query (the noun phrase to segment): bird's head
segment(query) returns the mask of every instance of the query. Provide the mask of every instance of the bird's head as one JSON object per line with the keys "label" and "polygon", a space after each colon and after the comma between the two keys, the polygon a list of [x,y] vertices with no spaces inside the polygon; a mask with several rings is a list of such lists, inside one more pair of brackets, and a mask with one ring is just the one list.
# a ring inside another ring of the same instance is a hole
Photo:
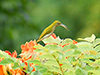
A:
{"label": "bird's head", "polygon": [[66,26],[59,21],[57,20],[53,22],[53,25],[56,26],[61,26],[65,28],[67,30],[68,30],[67,26]]}

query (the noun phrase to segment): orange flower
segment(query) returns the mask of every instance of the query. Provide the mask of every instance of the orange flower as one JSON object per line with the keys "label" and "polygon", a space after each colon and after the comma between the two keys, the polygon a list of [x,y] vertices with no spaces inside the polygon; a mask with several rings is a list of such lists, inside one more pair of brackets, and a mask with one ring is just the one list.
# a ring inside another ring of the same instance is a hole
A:
{"label": "orange flower", "polygon": [[59,64],[61,66],[64,64]]}
{"label": "orange flower", "polygon": [[67,43],[62,46],[63,47],[70,44],[71,43]]}
{"label": "orange flower", "polygon": [[67,56],[66,59],[68,58]]}
{"label": "orange flower", "polygon": [[0,75],[4,75],[3,66],[4,65],[0,65]]}
{"label": "orange flower", "polygon": [[23,71],[19,68],[15,70],[14,69],[10,69],[10,71],[12,74],[13,75],[25,75],[25,72]]}
{"label": "orange flower", "polygon": [[77,44],[78,42],[74,40],[73,41],[72,43],[74,44]]}
{"label": "orange flower", "polygon": [[51,35],[55,40],[57,38],[55,34],[54,33]]}
{"label": "orange flower", "polygon": [[26,42],[25,45],[21,45],[22,53],[19,55],[21,56],[23,60],[27,60],[31,58],[32,58],[32,54],[37,54],[35,53],[37,52],[33,51],[37,49],[33,47],[36,45],[37,45],[36,40],[32,41],[32,39],[30,42]]}
{"label": "orange flower", "polygon": [[16,58],[17,57],[17,53],[16,50],[11,54],[10,52],[6,50],[5,52],[9,54],[8,55],[12,56],[10,57],[15,57]]}
{"label": "orange flower", "polygon": [[37,48],[33,48],[35,47],[33,46],[37,44],[35,39],[34,41],[31,40],[30,42],[26,42],[25,45],[21,45],[22,53],[25,52],[30,52],[34,53],[34,50]]}
{"label": "orange flower", "polygon": [[[37,57],[36,53],[37,52],[33,51],[37,49],[33,47],[36,45],[37,45],[36,40],[32,41],[32,39],[30,42],[26,42],[25,45],[21,45],[22,53],[20,54],[22,58],[22,62],[25,63],[25,69],[26,69],[28,65],[29,64],[25,61],[31,59],[34,54],[36,55],[36,59]],[[35,71],[34,64],[33,63],[29,63],[30,66],[34,68],[33,69],[32,71]]]}

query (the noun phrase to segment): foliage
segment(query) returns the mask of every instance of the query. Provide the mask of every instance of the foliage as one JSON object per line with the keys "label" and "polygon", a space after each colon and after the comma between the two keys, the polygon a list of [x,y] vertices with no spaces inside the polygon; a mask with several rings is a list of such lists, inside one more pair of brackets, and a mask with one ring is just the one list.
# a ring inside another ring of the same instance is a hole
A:
{"label": "foliage", "polygon": [[[82,38],[78,38],[79,42],[76,41],[71,39],[72,38],[61,39],[54,34],[48,38],[44,39],[43,41],[45,44],[45,46],[42,45],[38,43],[34,40],[34,41],[27,42],[23,45],[21,45],[22,53],[21,51],[21,55],[20,53],[21,58],[16,58],[17,54],[16,51],[11,54],[10,52],[6,51],[7,52],[1,51],[0,52],[0,57],[1,59],[0,66],[2,66],[6,68],[2,73],[5,73],[7,71],[11,74],[15,74],[20,73],[32,75],[99,75],[100,73],[100,38],[96,38],[94,34],[93,33],[91,37]],[[0,67],[1,70],[3,68],[1,67]]]}

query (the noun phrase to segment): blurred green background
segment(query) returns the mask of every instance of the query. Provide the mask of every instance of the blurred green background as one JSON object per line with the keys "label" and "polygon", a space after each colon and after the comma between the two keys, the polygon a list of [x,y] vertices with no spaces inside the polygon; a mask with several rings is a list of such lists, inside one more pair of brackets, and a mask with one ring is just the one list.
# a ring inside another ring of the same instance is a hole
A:
{"label": "blurred green background", "polygon": [[91,36],[93,32],[97,37],[100,37],[100,0],[0,0],[0,49],[4,50],[8,50],[12,52],[12,51],[17,50],[17,51],[19,54],[21,50],[20,46],[26,42],[32,40],[37,39],[43,30],[44,29],[54,21],[57,20],[61,21],[64,24],[70,29],[70,31],[66,31],[63,27],[57,27],[55,31],[56,35],[63,39],[67,37],[74,39],[76,39],[79,37],[84,37]]}

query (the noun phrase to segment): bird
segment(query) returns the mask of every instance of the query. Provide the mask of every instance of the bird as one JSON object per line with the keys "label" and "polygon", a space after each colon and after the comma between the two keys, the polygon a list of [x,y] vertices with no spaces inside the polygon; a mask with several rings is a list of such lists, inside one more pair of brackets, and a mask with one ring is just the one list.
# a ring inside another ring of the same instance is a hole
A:
{"label": "bird", "polygon": [[46,38],[50,37],[50,35],[52,35],[55,30],[57,26],[61,26],[65,28],[67,30],[68,30],[67,26],[66,26],[59,21],[57,20],[55,20],[51,25],[44,29],[37,41],[38,42],[39,42]]}

